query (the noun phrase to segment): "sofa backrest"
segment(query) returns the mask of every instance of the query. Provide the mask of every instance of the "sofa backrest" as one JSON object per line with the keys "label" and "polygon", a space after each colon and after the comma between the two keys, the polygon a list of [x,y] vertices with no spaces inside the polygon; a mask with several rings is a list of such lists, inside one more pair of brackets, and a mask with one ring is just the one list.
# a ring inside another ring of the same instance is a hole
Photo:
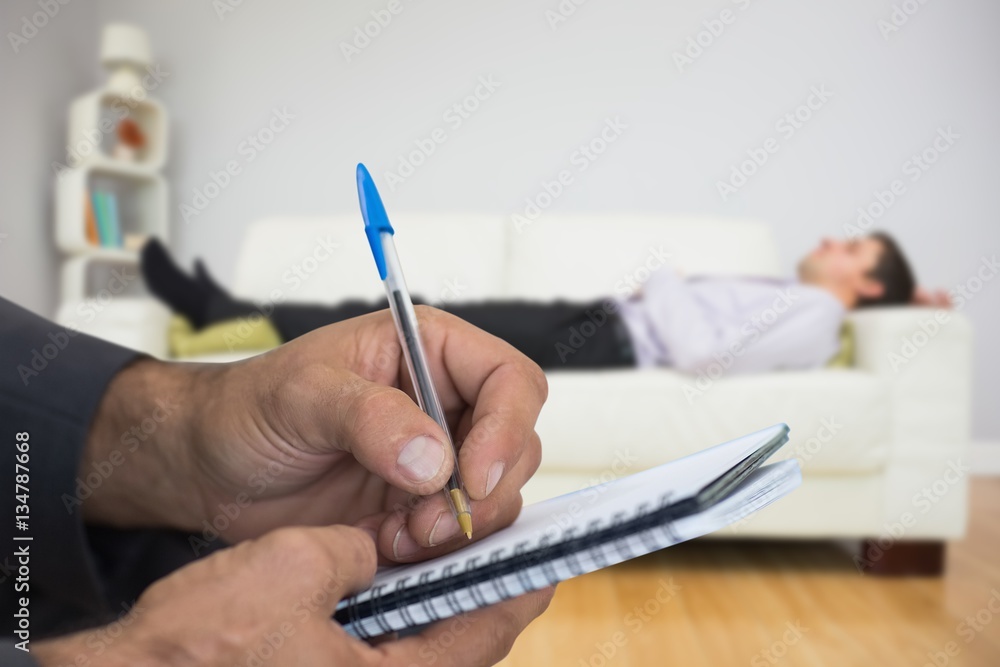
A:
{"label": "sofa backrest", "polygon": [[[778,276],[780,269],[775,244],[768,226],[744,220],[625,215],[546,215],[527,225],[515,225],[507,215],[416,214],[393,214],[397,245],[411,292],[433,303],[503,297],[591,299],[620,293],[630,285],[639,284],[665,261],[687,275],[708,274]],[[242,244],[233,287],[235,294],[256,300],[331,303],[350,298],[376,299],[383,295],[359,214],[322,217],[283,217],[261,220],[250,227]]]}
{"label": "sofa backrest", "polygon": [[665,262],[685,275],[745,275],[775,277],[780,276],[780,266],[770,227],[747,220],[604,214],[600,215],[544,216],[528,225],[509,226],[508,292],[525,298],[542,299],[556,298],[587,299],[626,293],[642,283]]}
{"label": "sofa backrest", "polygon": [[[266,219],[253,224],[246,234],[237,263],[234,291],[240,296],[266,300],[273,289],[279,289],[290,302],[331,303],[350,298],[381,299],[384,293],[364,230],[360,214],[323,217],[287,217]],[[394,214],[395,239],[410,292],[432,302],[481,299],[502,294],[504,287],[506,244],[504,216]],[[329,254],[323,248],[330,244],[338,245]]]}

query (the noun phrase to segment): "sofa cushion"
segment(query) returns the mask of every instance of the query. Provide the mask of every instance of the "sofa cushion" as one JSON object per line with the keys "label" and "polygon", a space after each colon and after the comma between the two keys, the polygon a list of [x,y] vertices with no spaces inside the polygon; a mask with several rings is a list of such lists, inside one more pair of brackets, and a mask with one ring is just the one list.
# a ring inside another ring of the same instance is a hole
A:
{"label": "sofa cushion", "polygon": [[648,468],[779,422],[786,422],[791,428],[790,440],[773,460],[797,456],[805,473],[851,473],[876,471],[885,467],[890,440],[889,381],[870,373],[837,369],[725,377],[697,387],[695,377],[662,368],[637,371],[578,372],[549,372],[549,397],[536,426],[543,443],[543,467],[547,470],[588,471],[592,473],[628,465],[626,474]]}
{"label": "sofa cushion", "polygon": [[507,284],[508,294],[531,299],[590,299],[625,293],[648,278],[648,272],[668,264],[686,275],[746,275],[776,277],[781,275],[776,246],[769,227],[749,221],[626,215],[570,216],[544,215],[530,225],[510,226],[510,273]]}

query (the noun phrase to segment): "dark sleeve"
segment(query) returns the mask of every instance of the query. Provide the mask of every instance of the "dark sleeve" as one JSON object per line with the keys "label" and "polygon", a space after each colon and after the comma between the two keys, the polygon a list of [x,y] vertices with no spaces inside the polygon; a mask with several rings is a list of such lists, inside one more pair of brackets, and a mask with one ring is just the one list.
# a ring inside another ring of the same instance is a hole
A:
{"label": "dark sleeve", "polygon": [[[3,603],[0,639],[19,641],[15,616],[24,598],[28,601],[31,640],[89,624],[87,620],[107,616],[108,606],[75,497],[79,462],[92,417],[111,378],[138,353],[59,326],[0,298],[0,495],[0,540],[0,590]],[[18,433],[27,433],[28,446],[27,481],[29,513],[25,519],[15,511],[23,499],[23,489],[16,489],[17,474],[25,474],[22,468],[16,470]],[[31,664],[13,644],[1,641],[0,662],[5,665]],[[19,550],[29,552],[25,565]]]}
{"label": "dark sleeve", "polygon": [[13,641],[0,641],[0,663],[5,667],[38,667],[38,665],[34,660],[29,653],[23,651],[18,649]]}

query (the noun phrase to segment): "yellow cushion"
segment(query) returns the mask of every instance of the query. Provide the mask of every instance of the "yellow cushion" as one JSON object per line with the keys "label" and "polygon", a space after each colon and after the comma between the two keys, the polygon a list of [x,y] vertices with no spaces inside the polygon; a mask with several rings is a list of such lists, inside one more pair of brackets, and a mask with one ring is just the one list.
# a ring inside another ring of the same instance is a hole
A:
{"label": "yellow cushion", "polygon": [[834,368],[848,368],[853,367],[854,363],[855,340],[853,324],[849,321],[845,321],[842,325],[839,338],[841,342],[840,348],[837,354],[826,363],[827,367]]}
{"label": "yellow cushion", "polygon": [[171,357],[185,357],[241,351],[264,351],[281,345],[282,341],[278,332],[270,321],[263,317],[243,318],[222,321],[196,331],[185,317],[175,315],[171,320],[168,330],[168,344]]}

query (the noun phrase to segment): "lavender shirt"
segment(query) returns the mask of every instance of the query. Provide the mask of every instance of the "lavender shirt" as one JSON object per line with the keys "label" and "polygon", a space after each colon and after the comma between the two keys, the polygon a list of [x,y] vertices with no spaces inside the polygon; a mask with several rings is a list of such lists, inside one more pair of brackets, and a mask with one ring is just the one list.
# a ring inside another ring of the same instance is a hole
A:
{"label": "lavender shirt", "polygon": [[667,267],[653,273],[639,293],[619,299],[620,313],[630,334],[639,367],[670,366],[686,372],[696,373],[714,364],[720,364],[730,372],[760,372],[784,369],[804,369],[822,366],[840,350],[839,333],[846,311],[842,303],[828,291],[790,280],[737,277],[683,278]]}

